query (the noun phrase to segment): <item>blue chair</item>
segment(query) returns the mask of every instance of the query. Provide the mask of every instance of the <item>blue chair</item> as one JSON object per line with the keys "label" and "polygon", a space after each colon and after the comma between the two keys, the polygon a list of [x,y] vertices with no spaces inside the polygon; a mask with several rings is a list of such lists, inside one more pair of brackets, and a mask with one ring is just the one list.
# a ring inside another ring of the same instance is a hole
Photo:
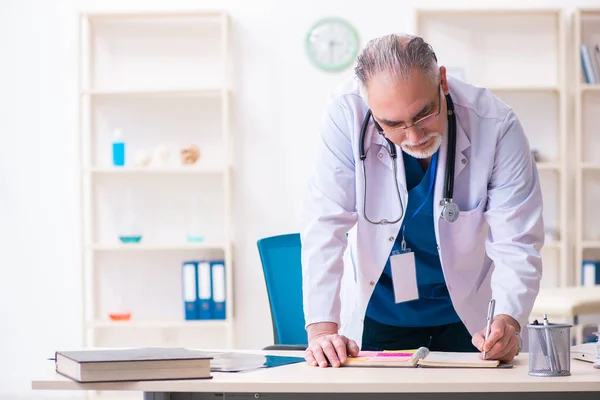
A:
{"label": "blue chair", "polygon": [[266,346],[264,350],[304,350],[307,346],[307,339],[303,309],[302,296],[301,240],[298,233],[268,237],[258,240],[257,245],[263,269],[270,307],[274,334],[274,345]]}

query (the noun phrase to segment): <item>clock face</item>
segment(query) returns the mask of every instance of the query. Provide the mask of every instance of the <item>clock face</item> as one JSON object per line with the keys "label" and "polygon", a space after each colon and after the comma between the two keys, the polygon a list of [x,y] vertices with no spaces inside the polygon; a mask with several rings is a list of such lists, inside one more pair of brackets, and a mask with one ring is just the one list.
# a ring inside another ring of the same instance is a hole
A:
{"label": "clock face", "polygon": [[306,38],[306,48],[308,56],[311,62],[320,69],[327,71],[340,71],[348,67],[354,62],[358,52],[359,46],[359,40],[357,32],[347,21],[337,18],[328,18],[319,21],[311,27]]}

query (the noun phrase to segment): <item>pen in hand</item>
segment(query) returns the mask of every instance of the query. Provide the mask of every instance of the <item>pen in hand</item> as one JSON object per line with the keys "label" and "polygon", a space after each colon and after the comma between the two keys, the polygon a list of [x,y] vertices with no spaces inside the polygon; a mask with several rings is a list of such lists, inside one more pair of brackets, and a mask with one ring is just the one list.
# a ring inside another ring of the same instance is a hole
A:
{"label": "pen in hand", "polygon": [[485,344],[487,341],[490,333],[492,321],[494,316],[495,303],[495,299],[491,299],[489,303],[487,318],[487,322],[486,326],[485,335],[483,354],[483,359],[486,359],[486,355]]}

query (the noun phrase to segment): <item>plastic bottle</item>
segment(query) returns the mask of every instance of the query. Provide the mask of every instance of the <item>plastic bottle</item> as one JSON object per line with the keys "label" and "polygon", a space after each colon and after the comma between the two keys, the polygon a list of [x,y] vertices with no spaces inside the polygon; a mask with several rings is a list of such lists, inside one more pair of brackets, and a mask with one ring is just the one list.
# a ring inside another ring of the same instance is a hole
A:
{"label": "plastic bottle", "polygon": [[191,243],[196,243],[203,242],[205,238],[202,233],[200,228],[201,224],[199,218],[200,211],[199,213],[200,206],[199,201],[200,195],[199,197],[198,189],[195,189],[191,197],[191,205],[192,211],[189,223],[187,237],[187,241]]}
{"label": "plastic bottle", "polygon": [[110,320],[115,321],[127,321],[131,319],[132,312],[126,298],[128,293],[127,284],[123,277],[125,268],[128,267],[119,263],[116,267],[116,276],[112,277],[113,281],[111,282],[110,289],[111,292],[109,297],[108,306],[108,315]]}
{"label": "plastic bottle", "polygon": [[142,240],[142,236],[139,224],[137,209],[135,207],[133,198],[132,189],[128,187],[125,190],[125,199],[123,207],[123,214],[120,220],[121,228],[119,234],[119,240],[123,243],[138,243]]}
{"label": "plastic bottle", "polygon": [[113,141],[112,145],[113,165],[116,166],[125,166],[125,144],[122,138],[122,134],[121,129],[113,129]]}

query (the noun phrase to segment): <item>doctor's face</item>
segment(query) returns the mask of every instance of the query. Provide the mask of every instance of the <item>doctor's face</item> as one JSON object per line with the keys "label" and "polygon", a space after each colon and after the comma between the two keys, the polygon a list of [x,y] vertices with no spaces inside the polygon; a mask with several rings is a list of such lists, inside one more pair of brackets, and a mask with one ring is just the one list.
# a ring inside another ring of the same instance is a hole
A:
{"label": "doctor's face", "polygon": [[430,79],[419,71],[414,71],[409,79],[394,83],[375,77],[370,80],[367,88],[369,106],[375,120],[381,128],[383,134],[390,140],[401,147],[403,151],[414,157],[424,159],[431,157],[437,150],[441,144],[443,135],[446,129],[446,104],[444,96],[448,91],[444,67],[440,67],[440,84],[433,84]]}

